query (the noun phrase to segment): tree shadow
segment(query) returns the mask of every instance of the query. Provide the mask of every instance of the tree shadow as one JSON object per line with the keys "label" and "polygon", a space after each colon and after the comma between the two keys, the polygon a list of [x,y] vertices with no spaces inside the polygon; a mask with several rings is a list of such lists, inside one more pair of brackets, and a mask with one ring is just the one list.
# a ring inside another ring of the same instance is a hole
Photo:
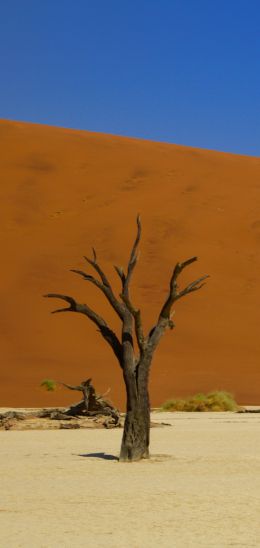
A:
{"label": "tree shadow", "polygon": [[95,453],[81,454],[77,455],[81,457],[93,458],[97,458],[107,460],[113,460],[118,461],[119,459],[119,458],[113,455],[104,453],[105,452],[101,452],[99,453]]}

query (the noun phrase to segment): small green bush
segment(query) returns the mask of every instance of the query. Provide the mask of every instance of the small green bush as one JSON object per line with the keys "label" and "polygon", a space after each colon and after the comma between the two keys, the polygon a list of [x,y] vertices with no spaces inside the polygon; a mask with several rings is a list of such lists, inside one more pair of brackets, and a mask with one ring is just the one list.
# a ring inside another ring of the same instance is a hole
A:
{"label": "small green bush", "polygon": [[56,382],[50,379],[44,379],[41,383],[41,387],[42,387],[48,391],[54,391],[56,388]]}
{"label": "small green bush", "polygon": [[224,411],[238,411],[239,407],[234,399],[233,395],[228,392],[224,391],[213,391],[207,394],[199,393],[189,398],[181,399],[172,399],[167,401],[161,406],[161,410],[166,411],[185,411],[190,412],[194,411],[198,412],[209,411],[215,412]]}

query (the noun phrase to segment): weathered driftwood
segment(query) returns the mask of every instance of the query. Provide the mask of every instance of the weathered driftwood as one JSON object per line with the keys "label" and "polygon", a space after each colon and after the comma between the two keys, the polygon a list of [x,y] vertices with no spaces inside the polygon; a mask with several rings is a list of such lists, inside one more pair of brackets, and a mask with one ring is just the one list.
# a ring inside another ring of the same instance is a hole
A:
{"label": "weathered driftwood", "polygon": [[[116,271],[120,279],[121,285],[120,299],[116,297],[108,279],[97,261],[97,255],[93,248],[93,259],[85,257],[86,261],[94,269],[98,276],[97,278],[81,270],[72,270],[86,281],[94,285],[102,292],[122,322],[122,328],[120,337],[109,327],[104,319],[87,305],[79,303],[72,297],[57,293],[46,294],[45,297],[59,299],[68,303],[68,307],[56,310],[52,313],[69,312],[74,312],[82,314],[92,321],[97,327],[102,336],[110,346],[120,365],[126,387],[127,401],[127,409],[120,455],[120,461],[132,461],[149,457],[150,408],[148,389],[149,374],[153,356],[161,338],[167,329],[173,329],[175,326],[172,319],[173,314],[172,309],[174,303],[183,297],[200,289],[208,276],[203,276],[199,278],[180,290],[178,286],[178,278],[182,271],[197,260],[197,257],[193,257],[183,262],[176,264],[171,277],[168,295],[161,309],[157,322],[147,335],[144,334],[140,309],[134,306],[130,296],[129,287],[138,258],[138,248],[141,236],[141,222],[138,214],[137,221],[137,234],[131,251],[126,273],[121,267],[115,266]],[[135,353],[134,333],[138,349]]]}
{"label": "weathered driftwood", "polygon": [[26,418],[26,414],[21,412],[12,411],[8,411],[4,413],[0,413],[0,420],[10,419],[23,420]]}
{"label": "weathered driftwood", "polygon": [[67,420],[74,417],[81,416],[85,416],[94,417],[100,415],[113,417],[112,418],[116,427],[120,420],[120,413],[111,403],[104,399],[104,397],[97,394],[92,382],[92,378],[82,381],[80,385],[73,386],[62,382],[57,383],[71,390],[82,392],[83,398],[80,402],[73,404],[63,412],[59,410],[51,412],[50,418],[58,420]]}
{"label": "weathered driftwood", "polygon": [[73,386],[63,383],[59,383],[71,390],[81,391],[83,394],[83,399],[79,402],[63,409],[57,408],[51,408],[28,411],[25,413],[13,411],[9,411],[5,413],[0,414],[0,428],[7,430],[15,427],[16,423],[23,420],[35,418],[36,419],[48,419],[56,421],[60,421],[59,427],[63,429],[68,428],[81,428],[82,421],[75,422],[75,419],[91,418],[93,423],[98,418],[98,425],[102,425],[106,428],[120,427],[120,413],[112,404],[104,399],[104,397],[97,395],[94,387],[91,382],[91,379],[88,379],[77,386]]}
{"label": "weathered driftwood", "polygon": [[260,413],[260,408],[255,409],[251,409],[244,408],[240,409],[236,412],[239,413]]}

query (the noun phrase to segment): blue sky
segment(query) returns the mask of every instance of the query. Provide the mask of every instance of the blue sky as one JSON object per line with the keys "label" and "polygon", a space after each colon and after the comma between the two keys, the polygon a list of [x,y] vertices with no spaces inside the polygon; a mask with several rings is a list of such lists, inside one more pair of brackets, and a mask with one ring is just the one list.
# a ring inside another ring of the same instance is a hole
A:
{"label": "blue sky", "polygon": [[260,4],[259,0],[76,0],[4,0],[0,7],[0,117],[142,138],[251,155],[260,155]]}

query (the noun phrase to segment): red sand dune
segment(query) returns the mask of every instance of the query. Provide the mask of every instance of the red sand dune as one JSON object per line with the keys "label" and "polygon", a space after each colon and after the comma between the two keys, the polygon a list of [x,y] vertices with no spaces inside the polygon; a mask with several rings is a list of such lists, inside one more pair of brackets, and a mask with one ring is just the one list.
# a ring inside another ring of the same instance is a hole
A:
{"label": "red sand dune", "polygon": [[87,268],[83,256],[91,253],[91,245],[95,246],[100,262],[119,290],[119,284],[112,265],[126,265],[136,228],[135,219],[137,211],[142,214],[143,232],[140,259],[133,279],[132,296],[135,303],[142,308],[146,329],[152,327],[167,292],[169,279],[174,264],[196,254],[200,260],[183,273],[182,284],[207,273],[211,276],[203,290],[176,303],[175,330],[166,334],[156,354],[151,375],[151,403],[155,407],[167,398],[218,388],[232,391],[240,403],[260,404],[259,332],[260,314],[260,159],[165,144],[30,124],[0,121],[1,160],[1,314],[0,318],[1,356],[0,406],[26,406],[59,405],[70,402],[72,394],[64,390],[47,394],[39,386],[42,379],[49,378],[76,383],[91,375],[99,392],[111,387],[111,400],[122,407],[124,400],[124,389],[120,370],[110,349],[88,320],[77,314],[51,315],[52,310],[62,305],[61,301],[43,299],[42,295],[49,292],[59,292],[71,295],[95,308],[117,329],[117,320],[99,291],[68,270],[72,268]]}

